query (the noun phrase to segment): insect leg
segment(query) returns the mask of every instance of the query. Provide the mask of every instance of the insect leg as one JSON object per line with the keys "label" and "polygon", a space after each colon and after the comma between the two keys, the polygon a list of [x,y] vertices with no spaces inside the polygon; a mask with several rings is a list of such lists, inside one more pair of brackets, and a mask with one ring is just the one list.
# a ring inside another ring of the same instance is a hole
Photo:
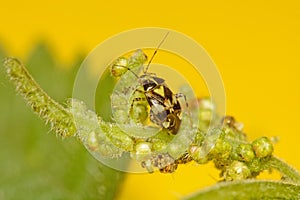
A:
{"label": "insect leg", "polygon": [[188,103],[186,97],[186,95],[182,93],[179,93],[175,94],[176,99],[181,98],[179,97],[184,98],[185,104],[186,104],[186,108],[188,108]]}
{"label": "insect leg", "polygon": [[[131,105],[130,112],[132,111],[134,103],[138,101],[146,101],[147,100],[146,97],[137,97],[133,98]],[[133,94],[134,96],[136,92],[138,92],[144,94],[144,91],[137,89],[136,89]]]}
{"label": "insect leg", "polygon": [[[144,92],[140,90],[136,90],[133,94],[134,95],[132,100],[131,102],[129,114],[132,120],[133,120],[138,123],[143,123],[147,120],[148,116],[148,106],[146,97],[144,96]],[[141,96],[138,94],[136,93],[141,93],[142,96]],[[136,94],[138,95],[135,95]],[[140,102],[142,103],[139,103]]]}
{"label": "insect leg", "polygon": [[188,104],[187,99],[185,94],[181,93],[176,93],[178,94],[175,94],[176,99],[183,98],[184,98],[185,103],[186,105],[187,113],[190,119],[189,122],[190,122],[190,126],[192,126],[192,120],[191,122],[192,117],[192,113],[188,106]]}
{"label": "insect leg", "polygon": [[146,101],[146,98],[138,97],[136,98],[134,98],[132,102],[131,107],[132,108],[134,103],[138,101]]}

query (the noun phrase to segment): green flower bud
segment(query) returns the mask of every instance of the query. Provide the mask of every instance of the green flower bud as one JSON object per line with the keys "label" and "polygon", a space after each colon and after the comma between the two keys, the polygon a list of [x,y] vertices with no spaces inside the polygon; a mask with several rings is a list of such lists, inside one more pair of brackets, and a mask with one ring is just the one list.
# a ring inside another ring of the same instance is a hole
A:
{"label": "green flower bud", "polygon": [[190,156],[191,156],[194,161],[200,164],[204,164],[208,162],[209,160],[207,156],[203,156],[208,154],[204,154],[202,149],[201,148],[201,147],[194,145],[189,148],[189,152],[188,152]]}
{"label": "green flower bud", "polygon": [[151,154],[152,150],[151,151],[152,145],[152,144],[148,142],[146,142],[142,141],[144,142],[139,142],[135,144],[134,148],[134,152],[132,152],[131,156],[135,158],[136,160],[141,161],[147,156]]}
{"label": "green flower bud", "polygon": [[88,136],[87,141],[87,147],[92,151],[96,151],[99,147],[98,141],[96,136],[95,132],[91,132]]}
{"label": "green flower bud", "polygon": [[224,177],[226,181],[238,180],[242,180],[247,178],[250,177],[251,173],[247,165],[242,162],[237,161],[233,161],[226,169],[223,174]]}
{"label": "green flower bud", "polygon": [[252,146],[256,156],[259,158],[261,158],[272,155],[273,150],[273,146],[269,138],[265,137],[261,137],[252,142]]}
{"label": "green flower bud", "polygon": [[237,147],[236,152],[239,158],[238,159],[242,161],[250,162],[255,156],[253,149],[251,144],[241,144]]}
{"label": "green flower bud", "polygon": [[263,169],[263,166],[260,159],[256,157],[257,158],[254,158],[249,164],[248,162],[248,166],[252,173],[252,175],[254,174],[258,175]]}
{"label": "green flower bud", "polygon": [[110,65],[110,70],[112,75],[115,77],[119,77],[123,75],[124,73],[128,71],[128,60],[126,58],[122,57],[121,57],[117,59]]}
{"label": "green flower bud", "polygon": [[219,139],[215,145],[216,146],[212,149],[211,154],[216,155],[218,158],[225,159],[229,158],[230,154],[231,156],[232,150],[232,146],[228,141],[223,139]]}

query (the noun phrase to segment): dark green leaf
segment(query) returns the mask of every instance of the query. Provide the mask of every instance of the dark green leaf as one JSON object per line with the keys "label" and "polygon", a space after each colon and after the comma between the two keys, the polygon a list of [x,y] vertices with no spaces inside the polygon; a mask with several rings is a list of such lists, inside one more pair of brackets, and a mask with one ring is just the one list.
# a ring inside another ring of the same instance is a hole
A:
{"label": "dark green leaf", "polygon": [[[29,107],[25,103],[21,97],[16,95],[13,86],[4,75],[2,66],[1,64],[0,77],[0,199],[91,199],[113,199],[116,193],[120,183],[123,179],[123,173],[114,170],[103,165],[94,159],[79,142],[74,138],[62,140],[56,138],[54,134],[48,134],[50,131],[37,116],[33,114]],[[48,92],[53,98],[62,102],[71,97],[73,81],[76,73],[76,69],[68,66],[69,71],[60,67],[54,60],[53,56],[45,44],[39,44],[32,52],[28,60],[27,65],[34,77],[44,90]],[[74,62],[74,66],[78,67],[82,57]]]}

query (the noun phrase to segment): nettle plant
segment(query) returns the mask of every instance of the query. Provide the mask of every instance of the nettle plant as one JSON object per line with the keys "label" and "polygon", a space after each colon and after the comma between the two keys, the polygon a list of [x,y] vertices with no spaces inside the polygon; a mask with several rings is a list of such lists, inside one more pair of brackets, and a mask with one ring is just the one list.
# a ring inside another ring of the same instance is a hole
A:
{"label": "nettle plant", "polygon": [[[261,137],[251,142],[243,131],[243,125],[235,120],[233,116],[224,116],[220,117],[215,114],[215,106],[209,97],[195,98],[189,98],[187,94],[172,92],[165,79],[147,71],[157,50],[149,60],[143,50],[137,50],[129,55],[119,57],[109,64],[108,69],[111,75],[115,78],[117,83],[110,97],[113,116],[113,121],[106,121],[82,101],[74,98],[70,99],[64,104],[60,104],[46,94],[33,79],[22,63],[14,58],[6,58],[3,65],[9,78],[16,88],[17,93],[21,95],[34,112],[50,126],[52,131],[62,138],[74,137],[78,138],[95,158],[118,170],[118,162],[124,158],[139,164],[139,170],[143,169],[149,173],[155,173],[155,169],[163,173],[176,173],[177,166],[192,162],[200,164],[212,162],[219,171],[221,181],[214,186],[187,196],[186,199],[300,199],[300,173],[273,155],[273,148],[272,140],[266,137]],[[255,178],[265,170],[269,171],[276,170],[280,172],[281,180],[259,180]],[[126,167],[121,169],[126,172]],[[110,161],[116,163],[110,165]]]}

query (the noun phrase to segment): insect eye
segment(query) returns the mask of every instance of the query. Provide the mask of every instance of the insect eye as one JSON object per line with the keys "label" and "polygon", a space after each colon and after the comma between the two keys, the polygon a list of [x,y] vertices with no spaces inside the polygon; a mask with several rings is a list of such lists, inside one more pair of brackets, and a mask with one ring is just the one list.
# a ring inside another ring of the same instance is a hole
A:
{"label": "insect eye", "polygon": [[153,77],[153,78],[156,82],[158,84],[162,84],[166,81],[164,79],[157,77]]}

